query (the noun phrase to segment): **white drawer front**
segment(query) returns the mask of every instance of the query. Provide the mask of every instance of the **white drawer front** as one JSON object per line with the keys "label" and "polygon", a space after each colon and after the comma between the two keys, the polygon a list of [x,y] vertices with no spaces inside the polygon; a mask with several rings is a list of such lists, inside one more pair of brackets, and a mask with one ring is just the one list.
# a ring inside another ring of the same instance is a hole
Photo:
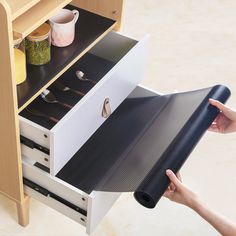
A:
{"label": "white drawer front", "polygon": [[[105,120],[102,116],[102,110],[105,99],[109,97],[111,109],[113,112],[144,77],[145,65],[147,58],[147,44],[148,38],[146,37],[139,42],[129,38],[113,32],[112,32],[99,43],[96,46],[90,53],[110,61],[116,63],[114,67],[85,95],[51,130],[47,131],[49,133],[47,140],[49,139],[50,159],[50,173],[55,176],[58,172],[77,151],[99,127]],[[21,132],[27,137],[32,137],[32,133],[35,133],[35,129],[43,137],[45,133],[45,129],[22,118],[21,121]],[[33,141],[37,142],[37,134]],[[28,156],[29,152],[25,154],[23,151],[23,155]],[[30,131],[32,127],[33,132]]]}
{"label": "white drawer front", "polygon": [[147,39],[140,42],[131,50],[122,59],[104,78],[94,89],[84,101],[76,106],[71,113],[62,120],[58,126],[52,131],[51,141],[52,153],[53,157],[51,168],[53,170],[52,174],[57,174],[57,173],[98,128],[105,120],[102,116],[102,109],[105,99],[109,98],[112,112],[114,111],[136,86],[143,78],[147,51],[146,44],[147,46]]}
{"label": "white drawer front", "polygon": [[[63,214],[68,217],[85,226],[88,234],[92,233],[96,227],[118,198],[120,195],[120,193],[116,193],[100,192],[94,191],[89,195],[59,179],[48,174],[27,162],[28,161],[23,161],[23,177],[37,185],[33,188],[26,185],[24,185],[24,192],[28,195]],[[49,193],[48,197],[36,190],[37,186],[39,186],[49,191],[57,196],[56,198],[51,197]],[[80,208],[88,214],[82,214],[74,209],[63,203],[65,201],[75,206]],[[58,201],[57,199],[58,197],[64,201]]]}

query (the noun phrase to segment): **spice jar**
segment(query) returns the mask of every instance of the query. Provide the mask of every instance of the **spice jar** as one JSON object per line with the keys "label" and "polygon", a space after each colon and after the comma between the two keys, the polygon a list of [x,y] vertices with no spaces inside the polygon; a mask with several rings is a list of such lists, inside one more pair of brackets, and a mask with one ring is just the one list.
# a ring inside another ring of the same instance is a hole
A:
{"label": "spice jar", "polygon": [[46,23],[44,23],[29,35],[27,36],[26,41],[26,47],[27,63],[34,65],[43,65],[49,62],[51,58],[51,46],[50,33],[51,29],[49,25]]}
{"label": "spice jar", "polygon": [[25,40],[20,37],[14,33],[13,36],[14,50],[15,68],[15,78],[17,86],[19,84],[20,84],[25,81],[27,76],[26,73],[26,63],[25,46]]}

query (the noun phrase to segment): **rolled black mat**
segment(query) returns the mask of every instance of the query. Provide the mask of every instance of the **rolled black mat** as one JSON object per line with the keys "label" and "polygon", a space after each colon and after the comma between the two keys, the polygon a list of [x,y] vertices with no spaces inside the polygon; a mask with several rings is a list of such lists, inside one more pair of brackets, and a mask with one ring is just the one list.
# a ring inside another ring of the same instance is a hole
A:
{"label": "rolled black mat", "polygon": [[208,99],[212,98],[225,103],[230,95],[230,90],[226,87],[222,85],[217,85],[212,87],[188,92],[165,95],[160,96],[150,92],[144,91],[135,93],[129,98],[125,100],[107,120],[60,171],[57,175],[57,177],[90,194],[94,190],[98,191],[119,192],[134,192],[134,196],[137,201],[144,206],[149,208],[153,208],[161,197],[168,186],[169,181],[166,175],[166,169],[171,169],[176,173],[184,163],[204,133],[219,113],[219,110],[209,104]]}

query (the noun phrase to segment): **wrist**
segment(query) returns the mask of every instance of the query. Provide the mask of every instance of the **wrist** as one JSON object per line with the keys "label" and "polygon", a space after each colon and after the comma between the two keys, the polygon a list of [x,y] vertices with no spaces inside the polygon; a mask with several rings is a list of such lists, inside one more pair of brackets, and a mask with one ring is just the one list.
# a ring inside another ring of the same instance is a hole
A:
{"label": "wrist", "polygon": [[190,189],[186,188],[184,194],[185,202],[184,204],[190,208],[192,208],[194,210],[198,208],[202,203],[201,199],[200,198],[196,193],[191,191]]}
{"label": "wrist", "polygon": [[203,208],[205,204],[198,196],[194,196],[191,200],[188,206],[195,211],[198,212]]}

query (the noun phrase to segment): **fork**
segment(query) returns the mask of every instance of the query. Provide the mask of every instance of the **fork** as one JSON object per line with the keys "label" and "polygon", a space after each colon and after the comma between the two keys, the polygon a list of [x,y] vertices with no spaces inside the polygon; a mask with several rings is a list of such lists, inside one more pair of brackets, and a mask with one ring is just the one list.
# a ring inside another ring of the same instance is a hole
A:
{"label": "fork", "polygon": [[57,103],[68,109],[72,109],[70,108],[74,107],[66,103],[58,101],[54,94],[49,90],[47,89],[45,89],[41,94],[42,99],[46,102],[49,103]]}
{"label": "fork", "polygon": [[69,88],[71,87],[66,86],[62,83],[58,81],[56,81],[53,83],[53,87],[54,86],[61,91],[65,92],[70,91],[74,93],[79,96],[83,96],[85,95],[84,93],[79,91],[75,89]]}
{"label": "fork", "polygon": [[45,118],[54,122],[55,123],[59,122],[60,121],[56,118],[52,116],[49,116],[33,108],[28,108],[27,106],[26,111],[28,112],[32,115]]}

